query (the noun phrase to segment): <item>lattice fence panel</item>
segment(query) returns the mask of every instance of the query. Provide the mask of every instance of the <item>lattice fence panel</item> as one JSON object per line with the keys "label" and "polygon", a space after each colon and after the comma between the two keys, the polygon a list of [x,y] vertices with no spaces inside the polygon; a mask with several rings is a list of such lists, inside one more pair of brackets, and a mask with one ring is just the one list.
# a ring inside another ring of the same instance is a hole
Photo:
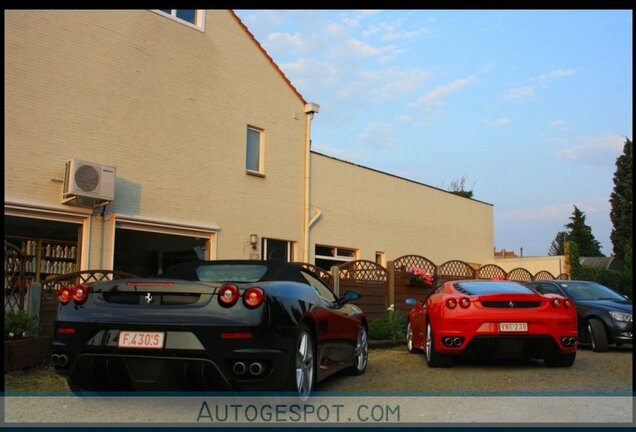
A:
{"label": "lattice fence panel", "polygon": [[365,260],[357,260],[355,261],[351,261],[340,266],[339,267],[339,276],[341,281],[349,279],[358,281],[379,282],[386,282],[388,278],[387,270],[383,267],[371,261]]}
{"label": "lattice fence panel", "polygon": [[4,299],[5,311],[12,311],[16,312],[24,309],[24,300],[26,293],[25,265],[26,257],[17,246],[5,240],[4,255],[5,266],[4,269],[4,288],[5,294]]}
{"label": "lattice fence panel", "polygon": [[555,280],[555,277],[549,271],[543,270],[544,271],[539,271],[538,273],[534,275],[533,279],[536,280]]}
{"label": "lattice fence panel", "polygon": [[566,273],[562,273],[556,277],[556,280],[569,280],[570,278],[570,276]]}
{"label": "lattice fence panel", "polygon": [[386,269],[371,261],[363,260],[359,260],[346,263],[339,267],[339,282],[341,295],[348,290],[354,290],[362,294],[361,298],[354,303],[360,306],[367,315],[370,320],[383,317],[386,311],[387,306],[388,288],[388,274]]}
{"label": "lattice fence panel", "polygon": [[446,262],[438,267],[438,273],[440,281],[444,281],[464,279],[475,279],[476,273],[472,266],[464,261],[456,260],[452,260]]}
{"label": "lattice fence panel", "polygon": [[508,273],[508,276],[509,280],[516,281],[525,282],[534,280],[532,275],[527,269],[523,268],[515,268]]}
{"label": "lattice fence panel", "polygon": [[502,268],[496,265],[492,264],[488,264],[480,267],[477,271],[477,279],[506,279],[507,275],[506,271]]}
{"label": "lattice fence panel", "polygon": [[426,258],[418,255],[407,255],[399,258],[394,261],[394,268],[396,272],[409,272],[411,268],[415,267],[433,275],[437,273],[437,266],[433,262]]}

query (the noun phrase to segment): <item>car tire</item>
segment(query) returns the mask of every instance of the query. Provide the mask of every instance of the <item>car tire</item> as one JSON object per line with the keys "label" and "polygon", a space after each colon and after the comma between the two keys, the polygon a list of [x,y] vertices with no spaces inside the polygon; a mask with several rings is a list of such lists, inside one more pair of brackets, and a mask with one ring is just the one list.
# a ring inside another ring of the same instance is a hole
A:
{"label": "car tire", "polygon": [[435,344],[435,340],[433,330],[431,324],[427,322],[427,328],[426,351],[425,349],[427,365],[432,368],[441,367],[448,367],[451,365],[452,359],[451,357],[441,354],[436,351]]}
{"label": "car tire", "polygon": [[563,354],[559,353],[551,356],[547,356],[544,361],[547,366],[554,367],[570,367],[573,365],[576,358],[576,352],[571,353]]}
{"label": "car tire", "polygon": [[353,353],[353,366],[347,371],[353,375],[359,375],[363,374],[366,370],[368,363],[368,333],[366,328],[364,324],[360,324],[359,329],[358,335],[355,347]]}
{"label": "car tire", "polygon": [[421,349],[417,348],[413,345],[413,335],[411,323],[409,322],[407,326],[406,337],[407,348],[409,352],[413,354],[417,353],[421,353],[422,351]]}
{"label": "car tire", "polygon": [[587,328],[593,352],[604,352],[608,351],[608,340],[606,331],[602,321],[596,318],[593,318],[589,320],[588,319]]}
{"label": "car tire", "polygon": [[316,362],[313,336],[308,326],[303,323],[299,326],[298,333],[296,340],[293,346],[288,385],[287,390],[295,393],[302,399],[307,399],[312,391],[316,380]]}

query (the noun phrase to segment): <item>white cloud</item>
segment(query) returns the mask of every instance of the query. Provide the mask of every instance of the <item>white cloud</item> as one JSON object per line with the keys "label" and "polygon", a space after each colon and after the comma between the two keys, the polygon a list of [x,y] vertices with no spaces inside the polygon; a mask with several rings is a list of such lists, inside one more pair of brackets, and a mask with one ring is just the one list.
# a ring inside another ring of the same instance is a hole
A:
{"label": "white cloud", "polygon": [[564,203],[548,205],[540,207],[522,208],[505,211],[498,213],[498,220],[502,222],[520,222],[541,221],[548,220],[563,221],[563,225],[569,222],[569,218],[572,214],[573,210],[573,205],[575,205],[587,215],[606,211],[609,205],[607,197],[599,197],[595,198],[591,198],[579,203]]}
{"label": "white cloud", "polygon": [[347,50],[343,54],[349,55],[353,55],[361,57],[369,57],[378,55],[381,51],[379,49],[372,46],[373,45],[368,44],[356,39],[350,39],[346,41],[344,46]]}
{"label": "white cloud", "polygon": [[575,74],[577,72],[573,69],[559,69],[548,72],[547,74],[542,74],[537,76],[531,79],[538,81],[545,81],[557,78],[567,77]]}
{"label": "white cloud", "polygon": [[504,96],[504,99],[508,101],[516,101],[530,98],[535,95],[535,90],[534,86],[525,86],[523,87],[518,87],[510,89]]}
{"label": "white cloud", "polygon": [[388,123],[374,122],[368,124],[363,132],[358,135],[360,140],[365,147],[370,147],[376,149],[381,149],[385,150],[395,146],[396,142],[397,142],[392,125]]}
{"label": "white cloud", "polygon": [[576,162],[584,165],[609,168],[614,166],[616,159],[622,152],[625,138],[617,135],[608,135],[608,136],[589,138],[581,143],[556,152],[554,157],[558,160],[567,160]]}
{"label": "white cloud", "polygon": [[501,118],[493,120],[488,119],[484,119],[482,122],[485,126],[492,127],[502,127],[507,125],[511,123],[511,120],[506,118]]}
{"label": "white cloud", "polygon": [[472,75],[465,78],[458,79],[449,83],[440,86],[430,91],[415,102],[410,106],[417,107],[423,107],[432,104],[447,95],[455,92],[475,81],[476,77]]}
{"label": "white cloud", "polygon": [[328,144],[320,143],[312,143],[312,149],[317,152],[322,153],[326,155],[331,156],[348,161],[363,163],[369,159],[364,153],[357,151],[346,150],[341,148],[332,146]]}
{"label": "white cloud", "polygon": [[550,121],[550,126],[555,128],[559,128],[564,126],[566,123],[566,121],[564,120],[558,119],[560,120],[555,120],[551,122]]}

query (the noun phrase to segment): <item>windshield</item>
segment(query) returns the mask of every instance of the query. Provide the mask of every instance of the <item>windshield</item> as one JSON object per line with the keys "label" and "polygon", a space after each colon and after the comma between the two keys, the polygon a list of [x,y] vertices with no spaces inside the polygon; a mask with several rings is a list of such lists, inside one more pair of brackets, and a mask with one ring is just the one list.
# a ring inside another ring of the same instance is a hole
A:
{"label": "windshield", "polygon": [[596,283],[582,282],[564,282],[559,284],[569,297],[575,300],[614,300],[625,301],[626,299],[622,296],[609,288]]}
{"label": "windshield", "polygon": [[224,265],[203,265],[196,268],[197,278],[202,281],[217,282],[255,282],[260,281],[267,271],[267,266],[256,264],[226,264]]}
{"label": "windshield", "polygon": [[515,293],[516,294],[535,294],[535,292],[528,288],[516,282],[509,282],[499,281],[495,282],[487,281],[467,281],[456,284],[462,291],[469,295],[505,294]]}

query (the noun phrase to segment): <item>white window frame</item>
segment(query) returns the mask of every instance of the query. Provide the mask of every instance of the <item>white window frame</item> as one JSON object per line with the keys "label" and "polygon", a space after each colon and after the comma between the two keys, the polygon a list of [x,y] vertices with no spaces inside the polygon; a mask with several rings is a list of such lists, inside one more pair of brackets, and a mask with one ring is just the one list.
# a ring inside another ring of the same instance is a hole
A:
{"label": "white window frame", "polygon": [[[333,255],[321,255],[315,254],[315,260],[320,259],[324,260],[337,261],[344,263],[356,260],[359,252],[357,249],[349,247],[339,247],[326,245],[316,244],[314,248],[314,253],[318,247],[325,248],[331,248],[333,251]],[[344,249],[349,251],[353,251],[353,257],[345,255],[339,255],[338,250],[340,249]]]}
{"label": "white window frame", "polygon": [[262,260],[268,260],[268,241],[272,240],[273,241],[278,241],[287,243],[287,251],[286,255],[287,262],[294,262],[294,244],[295,242],[287,240],[272,238],[262,238]]}
{"label": "white window frame", "polygon": [[[246,173],[252,175],[261,177],[265,177],[265,172],[264,168],[265,164],[264,158],[265,154],[264,148],[265,144],[265,131],[262,129],[254,126],[248,125],[246,129],[246,133],[245,150],[246,150],[245,165]],[[258,133],[259,138],[258,143],[258,169],[256,170],[251,169],[247,166],[248,148],[248,135],[250,130]]]}
{"label": "white window frame", "polygon": [[196,18],[194,24],[180,18],[176,16],[178,9],[171,9],[171,13],[169,14],[161,10],[153,9],[150,11],[160,14],[160,15],[171,19],[187,26],[203,32],[205,31],[205,22],[206,10],[202,9],[196,9]]}

